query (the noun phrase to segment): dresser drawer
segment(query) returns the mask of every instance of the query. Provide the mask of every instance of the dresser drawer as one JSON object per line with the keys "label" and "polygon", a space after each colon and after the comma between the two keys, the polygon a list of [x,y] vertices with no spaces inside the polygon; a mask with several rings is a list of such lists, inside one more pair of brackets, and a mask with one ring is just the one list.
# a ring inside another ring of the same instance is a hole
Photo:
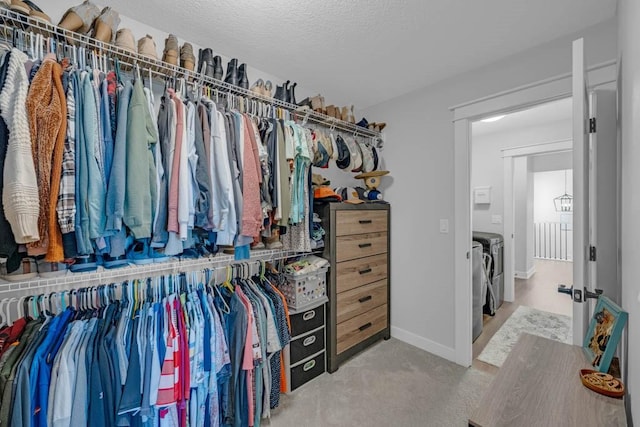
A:
{"label": "dresser drawer", "polygon": [[301,363],[297,366],[291,367],[290,373],[291,377],[291,391],[295,390],[309,381],[314,378],[325,372],[325,351],[306,362]]}
{"label": "dresser drawer", "polygon": [[336,237],[336,261],[338,262],[350,260],[383,253],[386,253],[388,249],[387,233],[374,233]]}
{"label": "dresser drawer", "polygon": [[377,210],[351,210],[347,211],[340,211],[336,212],[336,236],[377,232],[384,232],[388,231],[388,215],[387,211]]}
{"label": "dresser drawer", "polygon": [[339,293],[387,278],[388,272],[388,253],[382,254],[339,263],[336,264],[336,292]]}
{"label": "dresser drawer", "polygon": [[325,349],[325,329],[321,328],[316,331],[304,336],[295,339],[290,342],[290,364],[293,365]]}
{"label": "dresser drawer", "polygon": [[337,325],[337,354],[339,354],[381,331],[387,327],[387,304],[385,304]]}
{"label": "dresser drawer", "polygon": [[387,279],[381,281],[359,287],[339,294],[337,298],[337,323],[341,323],[369,311],[374,308],[387,303]]}
{"label": "dresser drawer", "polygon": [[298,313],[290,315],[291,325],[291,336],[294,337],[316,329],[325,325],[325,317],[324,304],[323,304],[315,308]]}

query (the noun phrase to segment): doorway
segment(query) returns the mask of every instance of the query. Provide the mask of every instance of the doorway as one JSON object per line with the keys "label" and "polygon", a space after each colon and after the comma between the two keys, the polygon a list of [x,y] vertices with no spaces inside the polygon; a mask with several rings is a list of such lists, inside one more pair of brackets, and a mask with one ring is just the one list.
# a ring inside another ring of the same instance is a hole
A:
{"label": "doorway", "polygon": [[[477,120],[471,124],[471,178],[472,238],[483,243],[488,235],[502,242],[501,261],[483,254],[481,285],[474,284],[475,294],[481,288],[482,318],[478,317],[477,298],[474,294],[473,335],[473,358],[480,356],[487,345],[493,346],[503,335],[509,339],[521,316],[529,320],[522,327],[543,336],[547,333],[556,338],[570,342],[572,304],[570,299],[557,293],[558,284],[572,285],[571,205],[571,170],[572,98],[566,98],[511,113]],[[544,326],[551,322],[564,332],[545,331]],[[472,249],[472,263],[477,267],[478,250]],[[493,266],[487,269],[487,263]]]}
{"label": "doorway", "polygon": [[[455,312],[455,361],[462,366],[471,366],[473,358],[472,339],[472,273],[470,252],[472,239],[471,218],[471,193],[470,175],[471,153],[471,123],[476,120],[527,108],[571,96],[573,89],[572,72],[465,103],[450,107],[454,128],[454,209],[455,213],[454,226],[454,268],[455,294],[454,298]],[[596,87],[608,84],[615,84],[617,77],[617,69],[615,60],[589,67],[587,74],[590,87]],[[505,250],[510,250],[506,245],[512,243],[508,239],[505,243]],[[527,148],[523,146],[522,151],[526,152]],[[579,111],[579,117],[585,111]]]}

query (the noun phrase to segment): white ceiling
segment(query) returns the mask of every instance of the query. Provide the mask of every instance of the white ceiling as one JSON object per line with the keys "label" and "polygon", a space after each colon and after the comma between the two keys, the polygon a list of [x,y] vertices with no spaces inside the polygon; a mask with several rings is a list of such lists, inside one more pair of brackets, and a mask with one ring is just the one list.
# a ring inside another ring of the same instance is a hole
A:
{"label": "white ceiling", "polygon": [[399,0],[392,1],[356,0],[318,0],[314,1],[284,0],[263,1],[253,0],[162,0],[146,1],[112,0],[108,3],[122,14],[200,45],[209,46],[222,55],[234,57],[268,73],[299,82],[302,87],[319,89],[329,102],[352,102],[363,108],[495,61],[510,55],[593,25],[614,15],[616,0]]}
{"label": "white ceiling", "polygon": [[570,128],[572,119],[572,97],[547,103],[521,111],[505,115],[505,117],[497,121],[488,123],[477,121],[472,124],[472,132],[473,136],[477,136],[496,133],[509,132],[514,130],[560,122],[566,122]]}

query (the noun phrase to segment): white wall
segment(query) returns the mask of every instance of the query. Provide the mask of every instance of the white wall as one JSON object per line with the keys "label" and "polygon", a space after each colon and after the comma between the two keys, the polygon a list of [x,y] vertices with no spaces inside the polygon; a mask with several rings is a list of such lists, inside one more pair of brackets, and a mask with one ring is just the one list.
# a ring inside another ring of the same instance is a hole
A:
{"label": "white wall", "polygon": [[617,22],[613,19],[574,35],[560,39],[424,89],[404,95],[368,109],[365,115],[387,121],[385,161],[393,177],[381,186],[392,206],[391,249],[391,311],[392,334],[419,347],[453,360],[455,351],[454,260],[454,229],[448,234],[439,233],[439,219],[447,219],[453,226],[454,139],[451,106],[571,71],[571,41],[583,35],[586,40],[588,63],[593,64],[616,59]]}
{"label": "white wall", "polygon": [[562,195],[566,192],[571,194],[573,174],[571,170],[566,170],[566,186],[565,183],[565,170],[555,170],[557,171],[535,172],[534,175],[534,222],[561,222],[562,214],[556,211],[553,199]]}
{"label": "white wall", "polygon": [[536,155],[531,157],[532,160],[531,167],[532,172],[536,172],[553,171],[569,169],[573,169],[573,156],[571,151],[566,152],[562,152]]}
{"label": "white wall", "polygon": [[636,0],[618,0],[619,44],[621,59],[621,144],[622,171],[621,208],[622,304],[624,309],[629,312],[626,365],[627,406],[636,423],[640,423],[640,281],[640,247],[638,240],[640,233],[640,223],[638,219],[640,212],[640,194],[637,189],[640,178],[640,120],[640,46],[640,3]]}

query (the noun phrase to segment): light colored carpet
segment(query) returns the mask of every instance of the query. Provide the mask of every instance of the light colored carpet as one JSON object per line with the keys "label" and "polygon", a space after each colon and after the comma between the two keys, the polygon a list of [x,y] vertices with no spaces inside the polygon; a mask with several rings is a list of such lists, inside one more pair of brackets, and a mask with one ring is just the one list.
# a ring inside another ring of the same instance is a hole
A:
{"label": "light colored carpet", "polygon": [[326,373],[288,395],[282,396],[280,407],[273,411],[271,421],[263,424],[276,427],[365,426],[374,427],[403,426],[467,426],[469,416],[476,408],[487,387],[493,378],[491,374],[471,368],[467,369],[393,338],[376,344],[353,358],[343,365],[333,374]]}
{"label": "light colored carpet", "polygon": [[571,343],[572,339],[572,320],[569,316],[547,312],[524,306],[519,306],[516,310],[507,320],[491,339],[477,359],[498,367],[502,366],[512,348],[517,341],[521,333],[525,332],[565,343]]}

